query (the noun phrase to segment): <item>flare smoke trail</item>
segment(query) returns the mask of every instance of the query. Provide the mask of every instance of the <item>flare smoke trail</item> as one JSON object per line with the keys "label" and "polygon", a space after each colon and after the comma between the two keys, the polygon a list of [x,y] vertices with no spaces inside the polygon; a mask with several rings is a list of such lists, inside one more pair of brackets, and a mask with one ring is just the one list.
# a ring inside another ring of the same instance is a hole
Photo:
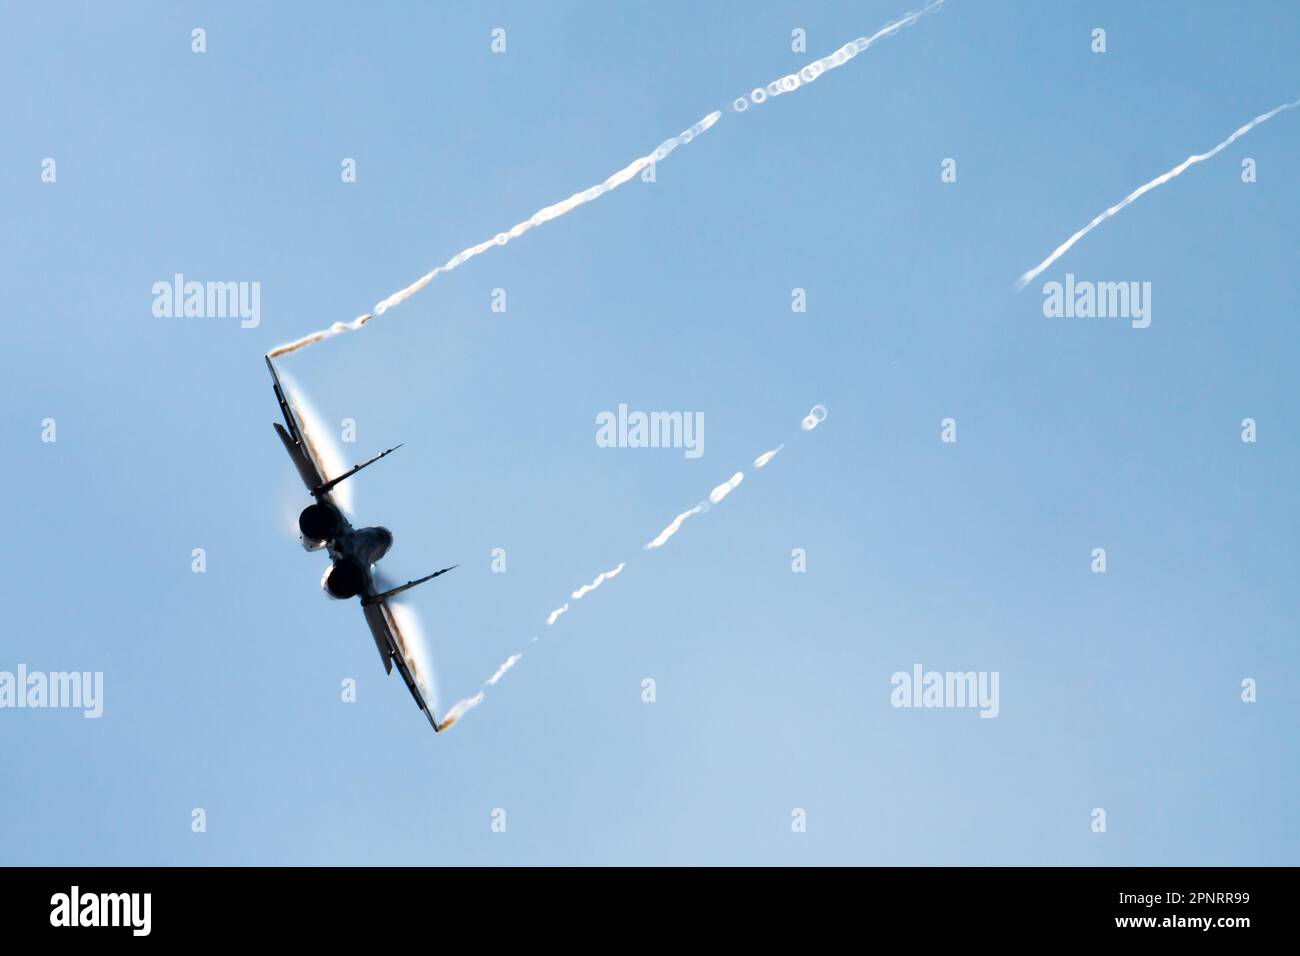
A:
{"label": "flare smoke trail", "polygon": [[583,586],[571,593],[571,598],[575,600],[581,599],[584,595],[594,590],[601,585],[604,581],[614,578],[622,571],[625,566],[625,562],[621,562],[613,570],[599,574],[592,584]]}
{"label": "flare smoke trail", "polygon": [[[653,550],[661,547],[678,532],[688,517],[707,512],[712,504],[716,504],[720,502],[743,481],[743,473],[737,472],[727,481],[715,487],[710,493],[708,502],[702,501],[692,508],[680,514],[652,540],[644,546],[644,550]],[[761,460],[765,465],[777,451],[772,451],[760,456],[755,463],[758,467],[763,467],[757,463]]]}
{"label": "flare smoke trail", "polygon": [[376,304],[371,313],[364,314],[349,323],[337,322],[327,328],[275,348],[269,354],[273,357],[289,353],[346,331],[357,331],[374,317],[403,302],[421,290],[439,274],[446,273],[495,246],[500,246],[542,224],[552,220],[596,199],[630,180],[648,166],[665,158],[679,146],[687,144],[713,126],[722,114],[715,110],[678,135],[666,140],[650,153],[636,159],[598,184],[542,209],[509,230],[461,251],[445,263],[431,270],[411,284]]}
{"label": "flare smoke trail", "polygon": [[1252,120],[1239,128],[1226,139],[1207,152],[1190,156],[1178,165],[1136,189],[1119,202],[1105,210],[1054,250],[1049,256],[1034,268],[1024,273],[1016,283],[1016,289],[1020,290],[1063,255],[1080,240],[1105,220],[1112,217],[1145,193],[1175,178],[1191,166],[1213,157],[1257,126],[1283,111],[1300,105],[1300,99],[1282,104]]}
{"label": "flare smoke trail", "polygon": [[858,38],[845,44],[831,54],[811,62],[795,73],[789,74],[762,87],[757,87],[747,96],[736,97],[730,108],[735,112],[743,112],[752,105],[759,105],[768,99],[793,91],[814,81],[823,74],[841,66],[885,36],[890,36],[911,25],[924,16],[940,8],[945,0],[934,0],[921,10],[909,13],[885,26],[872,35]]}
{"label": "flare smoke trail", "polygon": [[810,431],[816,428],[827,417],[828,411],[824,405],[818,404],[811,409],[808,415],[801,420],[801,429],[805,431]]}
{"label": "flare smoke trail", "polygon": [[[437,729],[444,730],[451,726],[467,711],[477,706],[484,700],[486,687],[493,686],[523,657],[522,653],[515,653],[505,660],[474,696],[457,702]],[[647,550],[659,547],[679,529],[686,518],[709,510],[710,502],[702,501],[693,508],[681,514],[653,541],[645,546]],[[576,601],[623,571],[627,562],[620,562],[613,570],[601,573],[590,585],[583,585],[571,593],[571,599]],[[709,501],[716,505],[743,482],[743,473],[737,471],[729,480],[715,487],[711,493]],[[801,422],[801,429],[810,431],[827,418],[826,406],[817,404]],[[767,464],[784,448],[784,443],[754,459],[755,468],[761,468]],[[547,620],[547,625],[553,625],[558,618],[570,608],[568,602],[550,613]],[[535,642],[539,639],[534,635],[529,642]]]}
{"label": "flare smoke trail", "polygon": [[[605,581],[615,577],[625,568],[625,562],[621,562],[613,570],[599,574],[591,585],[583,585],[570,594],[573,600],[578,600],[601,585]],[[557,619],[570,608],[567,602],[549,614],[546,622],[548,626],[554,625]]]}
{"label": "flare smoke trail", "polygon": [[716,504],[720,502],[733,490],[740,485],[744,477],[743,473],[737,472],[728,481],[721,484],[714,488],[710,494],[709,499],[712,504]]}
{"label": "flare smoke trail", "polygon": [[509,657],[485,683],[489,686],[494,686],[504,675],[510,669],[523,657],[522,653],[516,653]]}
{"label": "flare smoke trail", "polygon": [[680,514],[654,539],[645,545],[646,550],[659,548],[679,530],[686,519],[707,509],[701,502],[693,508]]}
{"label": "flare smoke trail", "polygon": [[448,712],[445,718],[438,726],[438,731],[446,730],[455,724],[465,712],[479,705],[484,700],[484,693],[480,691],[472,697],[457,702]]}
{"label": "flare smoke trail", "polygon": [[[723,114],[716,109],[678,135],[667,139],[648,155],[636,159],[598,184],[542,209],[506,231],[459,252],[444,264],[433,269],[408,286],[392,294],[375,305],[370,313],[362,314],[350,322],[336,322],[326,328],[275,348],[268,354],[274,358],[297,350],[345,332],[359,330],[374,318],[416,294],[438,275],[452,270],[463,263],[495,246],[500,246],[536,227],[596,199],[630,180],[648,166],[665,158],[680,145],[684,145],[712,127]],[[735,112],[742,112],[750,106],[760,104],[768,98],[790,92],[814,81],[823,74],[843,65],[883,37],[892,35],[942,6],[945,0],[934,0],[921,10],[909,13],[883,27],[874,34],[851,41],[828,55],[810,63],[794,74],[790,74],[733,101],[730,108]]]}

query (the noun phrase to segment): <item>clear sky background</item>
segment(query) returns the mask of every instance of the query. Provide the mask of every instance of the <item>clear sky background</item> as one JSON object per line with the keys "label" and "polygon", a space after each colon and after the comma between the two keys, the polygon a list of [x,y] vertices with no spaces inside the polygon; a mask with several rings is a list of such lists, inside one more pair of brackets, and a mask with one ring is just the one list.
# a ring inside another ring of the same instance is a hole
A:
{"label": "clear sky background", "polygon": [[[0,193],[6,527],[0,669],[104,671],[104,712],[0,710],[0,862],[66,864],[405,863],[1297,864],[1297,786],[1297,289],[1300,111],[1286,112],[1106,223],[1021,294],[1012,283],[1090,218],[1140,184],[1299,92],[1300,9],[1291,3],[1016,3],[958,0],[805,89],[721,122],[640,180],[465,265],[365,328],[282,360],[329,422],[357,421],[356,461],[402,440],[408,445],[355,482],[356,520],[394,529],[387,570],[401,580],[459,561],[462,567],[410,595],[436,653],[440,706],[471,693],[513,651],[526,656],[457,727],[435,737],[396,676],[385,676],[356,604],[328,601],[317,586],[326,559],[303,553],[289,529],[307,498],[269,424],[278,415],[261,355],[274,345],[359,313],[460,250],[605,177],[707,113],[908,11],[901,2],[383,5],[7,3],[0,17]],[[1042,280],[1151,281],[1152,324],[1043,318]],[[889,675],[913,667],[1000,672],[1000,711],[893,709]],[[262,323],[153,317],[151,285],[179,273],[199,281],[260,281]],[[595,415],[618,406],[703,412],[705,451],[597,448]],[[656,553],[641,545],[739,468],[746,483]],[[628,568],[546,629],[545,614],[622,559]],[[819,401],[830,418],[809,434],[797,422]],[[748,463],[781,441],[787,449],[760,473]],[[952,416],[959,442],[940,443],[940,419]],[[1094,547],[1107,548],[1108,573],[1090,572]],[[1258,420],[1258,443],[1239,440],[1245,416]],[[192,28],[207,29],[207,53],[190,52]],[[943,158],[957,159],[958,182],[940,183]],[[491,549],[507,549],[507,573],[491,573]],[[40,182],[43,158],[57,159],[57,184]],[[1240,701],[1244,677],[1258,680],[1258,703]],[[807,30],[808,53],[790,52],[792,29]],[[507,53],[490,52],[492,28],[507,30]],[[1095,26],[1107,29],[1107,53],[1089,50]],[[39,440],[45,417],[57,419],[57,444]],[[807,573],[791,573],[792,548],[806,549]],[[508,290],[508,313],[489,310],[496,287]],[[807,289],[807,313],[790,311],[793,288]],[[191,833],[191,809],[206,810],[207,833]],[[791,832],[792,809],[807,810],[807,833]],[[343,159],[356,159],[358,182],[340,182]],[[1240,160],[1250,156],[1259,182],[1242,184]]]}

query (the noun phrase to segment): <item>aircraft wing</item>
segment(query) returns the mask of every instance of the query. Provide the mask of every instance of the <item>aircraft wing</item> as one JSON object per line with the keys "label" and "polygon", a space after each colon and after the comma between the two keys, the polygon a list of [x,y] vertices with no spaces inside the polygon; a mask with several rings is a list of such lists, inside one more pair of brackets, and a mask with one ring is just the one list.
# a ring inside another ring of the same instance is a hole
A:
{"label": "aircraft wing", "polygon": [[325,477],[320,463],[313,452],[309,442],[305,440],[299,423],[284,391],[275,368],[268,355],[265,360],[273,378],[274,390],[286,424],[273,423],[274,427],[308,490],[313,492],[325,483]]}
{"label": "aircraft wing", "polygon": [[418,673],[398,624],[386,602],[382,601],[363,605],[363,613],[379,651],[386,670],[389,674],[395,665],[420,709],[436,732],[440,729],[431,705],[426,698],[418,679]]}
{"label": "aircraft wing", "polygon": [[382,459],[402,446],[399,444],[328,480],[325,465],[312,440],[310,433],[304,429],[280,380],[270,356],[266,356],[266,361],[273,378],[274,390],[286,424],[273,423],[275,429],[309,492],[319,500],[326,501],[340,511],[331,494],[335,487],[361,470]]}

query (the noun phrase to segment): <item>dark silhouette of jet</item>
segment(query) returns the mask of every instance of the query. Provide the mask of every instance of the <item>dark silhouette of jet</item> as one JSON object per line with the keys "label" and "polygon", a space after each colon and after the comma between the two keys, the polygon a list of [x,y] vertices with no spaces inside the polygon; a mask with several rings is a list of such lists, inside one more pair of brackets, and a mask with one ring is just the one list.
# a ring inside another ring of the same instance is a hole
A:
{"label": "dark silhouette of jet", "polygon": [[382,559],[392,546],[393,534],[385,527],[353,528],[331,496],[332,489],[364,468],[395,451],[400,445],[385,451],[335,477],[327,479],[310,441],[305,439],[295,414],[284,392],[269,355],[266,359],[285,424],[272,423],[314,501],[301,512],[298,523],[304,547],[311,551],[327,548],[333,564],[321,582],[328,595],[339,600],[360,597],[364,615],[388,674],[395,665],[435,732],[441,729],[420,685],[412,658],[387,601],[398,594],[452,570],[456,565],[386,590],[377,589],[374,564]]}

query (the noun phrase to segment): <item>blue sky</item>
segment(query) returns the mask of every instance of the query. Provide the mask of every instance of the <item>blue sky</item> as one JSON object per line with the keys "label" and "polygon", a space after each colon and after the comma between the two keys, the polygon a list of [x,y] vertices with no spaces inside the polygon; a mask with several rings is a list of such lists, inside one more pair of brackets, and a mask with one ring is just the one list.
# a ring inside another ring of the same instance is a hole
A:
{"label": "blue sky", "polygon": [[[1037,4],[957,1],[800,91],[737,116],[725,104],[906,12],[907,6],[865,0],[835,3],[381,5],[8,4],[0,34],[7,135],[0,157],[0,271],[10,304],[3,363],[8,531],[0,669],[103,671],[104,716],[88,721],[72,710],[0,710],[1,819],[0,862],[119,864],[354,863],[1293,864],[1297,861],[1295,389],[1299,111],[1284,113],[1104,224],[1040,278],[1152,282],[1152,324],[1043,317],[1041,281],[1016,294],[1012,283],[1100,210],[1263,111],[1298,95],[1293,61],[1300,11],[1288,4]],[[393,528],[392,577],[462,566],[410,595],[435,652],[442,705],[473,692],[509,653],[526,655],[463,723],[436,738],[378,659],[358,609],[318,590],[324,558],[303,553],[287,529],[307,499],[269,425],[277,413],[261,355],[274,345],[360,313],[460,250],[611,174],[715,108],[723,119],[655,172],[452,272],[365,328],[282,360],[328,422],[357,421],[356,461],[403,440],[407,446],[356,480],[356,520]],[[1000,673],[1000,713],[892,708],[890,675],[913,667]],[[594,416],[619,406],[703,413],[706,451],[598,448]],[[261,322],[154,317],[152,285],[173,277],[261,283]],[[739,468],[746,483],[655,553],[642,544]],[[547,629],[545,614],[622,560],[628,568]],[[819,401],[831,413],[811,434],[797,423]],[[787,449],[759,474],[752,457],[784,441]],[[1107,29],[1107,53],[1090,52],[1092,28]],[[791,29],[807,30],[808,53],[790,51]],[[1258,442],[1240,441],[1242,418],[1258,421]],[[1107,549],[1107,573],[1090,572],[1093,548]],[[508,312],[490,311],[492,289],[507,289]],[[939,441],[945,417],[957,419],[958,442]],[[192,28],[206,29],[207,53],[191,53]],[[1258,702],[1240,701],[1244,677],[1258,681]],[[806,289],[807,313],[791,312],[791,289]],[[506,549],[507,573],[491,572],[491,549]],[[343,679],[357,680],[358,702],[340,702]]]}

